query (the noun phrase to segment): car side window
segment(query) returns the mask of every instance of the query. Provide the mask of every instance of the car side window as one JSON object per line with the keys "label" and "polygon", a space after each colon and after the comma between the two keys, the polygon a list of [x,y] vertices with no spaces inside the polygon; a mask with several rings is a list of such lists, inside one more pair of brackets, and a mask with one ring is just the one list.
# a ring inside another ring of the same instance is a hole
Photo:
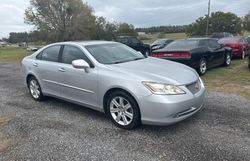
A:
{"label": "car side window", "polygon": [[118,42],[125,44],[128,44],[129,43],[127,38],[120,38],[119,37]]}
{"label": "car side window", "polygon": [[139,44],[141,42],[135,38],[131,38],[132,45],[133,44]]}
{"label": "car side window", "polygon": [[220,46],[220,44],[215,40],[209,40],[209,44],[208,42],[210,48],[215,49],[219,48]]}
{"label": "car side window", "polygon": [[37,59],[43,60],[47,61],[58,62],[58,58],[61,46],[57,45],[56,46],[52,46],[47,48],[44,50],[39,54],[38,53]]}
{"label": "car side window", "polygon": [[68,45],[64,46],[61,59],[61,62],[67,64],[72,64],[72,61],[80,59],[83,59],[84,60],[91,66],[92,63],[90,61],[84,53],[79,48],[74,46],[73,46]]}

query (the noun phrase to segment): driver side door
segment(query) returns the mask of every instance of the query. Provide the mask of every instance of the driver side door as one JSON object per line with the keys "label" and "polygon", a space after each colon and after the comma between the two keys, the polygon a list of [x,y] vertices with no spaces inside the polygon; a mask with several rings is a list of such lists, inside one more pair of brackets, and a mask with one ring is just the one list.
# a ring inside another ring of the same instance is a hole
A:
{"label": "driver side door", "polygon": [[[93,64],[90,60],[79,47],[71,45],[65,45],[61,54],[59,58],[60,65],[61,71],[60,77],[62,84],[61,83],[62,93],[63,97],[72,101],[92,106],[97,107],[98,103],[98,73],[97,69],[93,66]],[[77,60],[79,59],[83,59],[89,64],[90,68],[88,72],[87,72],[83,69],[77,69],[72,66],[72,61]]]}
{"label": "driver side door", "polygon": [[212,67],[217,66],[223,63],[224,61],[224,57],[225,49],[222,47],[221,46],[217,41],[218,40],[212,40],[212,39],[208,41],[209,46],[211,53],[213,57],[213,60],[210,65]]}

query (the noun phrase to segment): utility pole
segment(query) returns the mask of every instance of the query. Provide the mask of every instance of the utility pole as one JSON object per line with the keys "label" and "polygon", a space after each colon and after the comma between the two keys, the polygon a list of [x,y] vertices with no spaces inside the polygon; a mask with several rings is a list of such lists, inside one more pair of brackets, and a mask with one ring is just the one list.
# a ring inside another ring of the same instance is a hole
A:
{"label": "utility pole", "polygon": [[209,23],[210,13],[210,9],[211,5],[210,0],[208,2],[208,8],[207,21],[206,32],[206,36],[208,36],[209,30]]}

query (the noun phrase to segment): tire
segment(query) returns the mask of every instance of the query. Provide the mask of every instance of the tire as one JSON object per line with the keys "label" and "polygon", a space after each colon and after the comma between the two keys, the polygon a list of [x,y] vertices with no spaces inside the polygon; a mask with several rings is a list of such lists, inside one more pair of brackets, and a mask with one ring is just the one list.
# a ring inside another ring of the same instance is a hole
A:
{"label": "tire", "polygon": [[127,93],[123,91],[115,91],[109,95],[106,104],[106,111],[108,116],[114,124],[118,127],[123,129],[130,130],[135,128],[140,125],[141,122],[140,111],[136,101],[135,100],[132,96]]}
{"label": "tire", "polygon": [[225,56],[224,66],[229,66],[231,63],[231,55],[227,53]]}
{"label": "tire", "polygon": [[150,55],[150,51],[149,50],[145,50],[144,55],[145,57],[146,55],[146,57]]}
{"label": "tire", "polygon": [[207,62],[205,58],[201,58],[199,62],[199,64],[197,70],[199,74],[200,75],[204,75],[207,71]]}
{"label": "tire", "polygon": [[36,78],[32,76],[32,77],[29,78],[28,83],[28,87],[31,95],[33,99],[37,101],[41,101],[45,99],[43,98],[45,98],[43,94],[39,83]]}
{"label": "tire", "polygon": [[242,61],[243,60],[244,60],[246,55],[244,49],[241,56]]}

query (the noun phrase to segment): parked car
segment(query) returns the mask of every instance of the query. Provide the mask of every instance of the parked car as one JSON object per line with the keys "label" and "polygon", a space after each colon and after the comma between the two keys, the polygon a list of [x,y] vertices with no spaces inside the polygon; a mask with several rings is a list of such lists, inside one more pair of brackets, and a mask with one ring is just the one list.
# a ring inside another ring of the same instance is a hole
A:
{"label": "parked car", "polygon": [[213,33],[211,36],[211,38],[222,39],[220,38],[229,37],[233,37],[233,34],[226,32],[216,32],[218,33]]}
{"label": "parked car", "polygon": [[150,53],[151,52],[150,45],[146,44],[145,44],[140,40],[135,37],[131,36],[120,36],[118,37],[117,37],[116,41],[124,44],[132,48],[137,51],[141,52],[143,55],[148,56]]}
{"label": "parked car", "polygon": [[206,38],[188,38],[190,39],[178,40],[177,40],[171,43],[164,48],[159,50],[153,51],[151,55],[151,56],[160,58],[165,59],[167,59],[185,64],[197,70],[197,71],[200,75],[204,75],[206,73],[207,69],[214,67],[219,66],[223,64],[226,66],[229,66],[231,62],[231,48],[225,47],[219,44],[216,39]]}
{"label": "parked car", "polygon": [[241,57],[239,58],[244,59],[246,55],[248,55],[250,51],[250,47],[244,37],[237,36],[235,37],[231,37],[223,38],[218,41],[219,43],[232,48],[232,56],[235,57]]}
{"label": "parked car", "polygon": [[159,39],[155,41],[150,45],[151,47],[151,51],[152,51],[164,48],[164,47],[175,40],[172,39]]}
{"label": "parked car", "polygon": [[33,52],[38,50],[40,48],[36,47],[29,47],[25,50],[29,51],[33,51]]}
{"label": "parked car", "polygon": [[145,57],[141,54],[125,45],[116,42],[96,41],[90,42],[68,42],[51,44],[41,49],[30,56],[25,57],[22,61],[22,69],[25,80],[31,95],[37,101],[43,100],[45,96],[52,96],[88,107],[106,113],[115,125],[121,128],[128,129],[134,128],[140,124],[161,125],[167,125],[175,123],[185,119],[196,113],[202,108],[205,91],[203,83],[196,71],[182,64],[150,57]]}

